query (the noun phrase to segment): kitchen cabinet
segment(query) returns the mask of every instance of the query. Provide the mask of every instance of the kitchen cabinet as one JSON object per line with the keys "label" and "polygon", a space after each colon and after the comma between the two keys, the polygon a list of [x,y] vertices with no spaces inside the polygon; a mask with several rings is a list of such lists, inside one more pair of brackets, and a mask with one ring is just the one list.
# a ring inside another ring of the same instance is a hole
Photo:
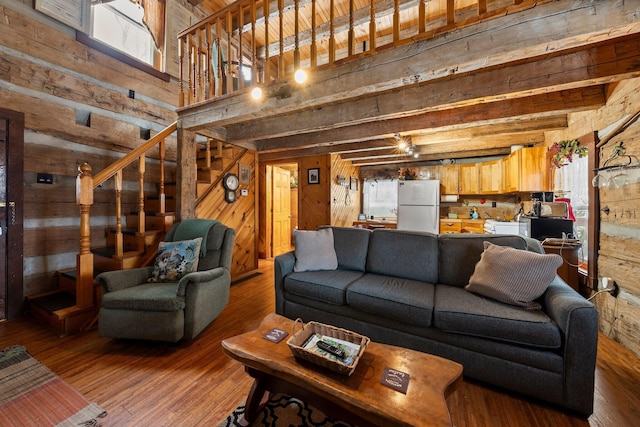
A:
{"label": "kitchen cabinet", "polygon": [[519,149],[502,159],[502,192],[514,192],[518,191],[519,181],[519,164],[520,156]]}
{"label": "kitchen cabinet", "polygon": [[461,222],[461,228],[460,233],[473,233],[484,234],[484,220],[464,219]]}
{"label": "kitchen cabinet", "polygon": [[551,167],[548,155],[548,150],[546,146],[538,147],[524,148],[520,149],[520,161],[519,186],[518,191],[524,192],[539,191],[552,191],[551,176]]}
{"label": "kitchen cabinet", "polygon": [[502,190],[502,159],[479,163],[479,172],[480,194],[499,194]]}
{"label": "kitchen cabinet", "polygon": [[439,233],[442,234],[457,234],[461,232],[461,227],[462,221],[459,219],[441,219]]}
{"label": "kitchen cabinet", "polygon": [[450,195],[457,195],[459,192],[459,165],[454,164],[452,165],[446,165],[440,166],[440,172],[439,177],[441,185],[441,194]]}
{"label": "kitchen cabinet", "polygon": [[503,159],[502,164],[502,183],[501,187],[503,192],[520,192],[551,191],[552,188],[550,162],[547,154],[547,147],[543,146],[539,147],[528,147],[519,149]]}
{"label": "kitchen cabinet", "polygon": [[484,220],[478,219],[462,218],[454,219],[444,218],[440,220],[440,234],[448,234],[471,233],[475,233],[484,234]]}
{"label": "kitchen cabinet", "polygon": [[459,194],[479,194],[479,163],[471,163],[469,164],[459,164]]}

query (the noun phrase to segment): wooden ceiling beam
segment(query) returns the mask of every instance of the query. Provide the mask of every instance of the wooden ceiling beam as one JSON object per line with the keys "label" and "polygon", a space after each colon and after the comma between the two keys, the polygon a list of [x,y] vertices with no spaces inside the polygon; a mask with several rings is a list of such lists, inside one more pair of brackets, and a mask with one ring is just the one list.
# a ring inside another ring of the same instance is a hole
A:
{"label": "wooden ceiling beam", "polygon": [[495,148],[480,150],[476,150],[464,152],[446,152],[421,156],[417,159],[410,157],[399,158],[395,157],[377,158],[359,160],[351,161],[354,166],[376,165],[394,163],[411,163],[427,161],[431,161],[445,159],[473,158],[482,157],[506,155],[510,153],[510,147],[501,147],[499,148]]}
{"label": "wooden ceiling beam", "polygon": [[[409,132],[421,129],[451,130],[468,128],[491,124],[511,122],[515,119],[550,117],[577,111],[596,108],[604,105],[605,97],[603,86],[585,88],[535,95],[528,98],[499,100],[489,103],[463,106],[457,109],[436,111],[415,116],[357,124],[341,128],[307,133],[265,140],[255,142],[259,151],[285,149],[321,144],[327,141],[340,142],[347,140],[356,141],[382,135],[391,135],[397,132]],[[236,139],[228,134],[231,141]]]}

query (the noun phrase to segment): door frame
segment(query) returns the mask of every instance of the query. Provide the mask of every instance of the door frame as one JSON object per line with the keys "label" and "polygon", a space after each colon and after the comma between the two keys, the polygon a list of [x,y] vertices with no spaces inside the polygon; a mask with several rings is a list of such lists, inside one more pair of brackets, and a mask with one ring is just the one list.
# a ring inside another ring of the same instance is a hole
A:
{"label": "door frame", "polygon": [[[7,212],[10,212],[7,222],[7,274],[6,317],[9,321],[23,312],[24,302],[23,250],[24,228],[24,128],[25,122],[24,113],[0,108],[0,118],[8,120],[7,157],[7,171],[6,179],[7,193]],[[14,204],[9,206],[10,202]]]}

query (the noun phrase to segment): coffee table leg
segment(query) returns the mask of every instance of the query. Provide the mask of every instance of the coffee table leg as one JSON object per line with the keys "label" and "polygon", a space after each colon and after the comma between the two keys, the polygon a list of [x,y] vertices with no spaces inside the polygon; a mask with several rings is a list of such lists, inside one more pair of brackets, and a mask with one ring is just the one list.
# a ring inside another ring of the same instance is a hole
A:
{"label": "coffee table leg", "polygon": [[264,382],[261,378],[255,378],[246,400],[244,417],[247,422],[252,423],[256,419],[262,408],[268,399],[267,391]]}

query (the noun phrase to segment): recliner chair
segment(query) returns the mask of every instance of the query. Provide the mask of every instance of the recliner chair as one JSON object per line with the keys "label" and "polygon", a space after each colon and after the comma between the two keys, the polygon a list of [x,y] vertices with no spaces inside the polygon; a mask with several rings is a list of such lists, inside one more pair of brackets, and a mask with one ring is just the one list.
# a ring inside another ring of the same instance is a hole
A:
{"label": "recliner chair", "polygon": [[217,221],[191,219],[173,225],[165,237],[165,243],[195,238],[193,234],[203,230],[203,248],[206,241],[206,254],[200,253],[197,271],[185,274],[179,281],[147,282],[153,274],[154,267],[149,267],[100,273],[96,278],[102,289],[102,301],[98,319],[98,331],[100,336],[107,337],[176,342],[182,339],[192,339],[214,320],[228,303],[230,287],[230,269],[235,236],[235,230]]}

